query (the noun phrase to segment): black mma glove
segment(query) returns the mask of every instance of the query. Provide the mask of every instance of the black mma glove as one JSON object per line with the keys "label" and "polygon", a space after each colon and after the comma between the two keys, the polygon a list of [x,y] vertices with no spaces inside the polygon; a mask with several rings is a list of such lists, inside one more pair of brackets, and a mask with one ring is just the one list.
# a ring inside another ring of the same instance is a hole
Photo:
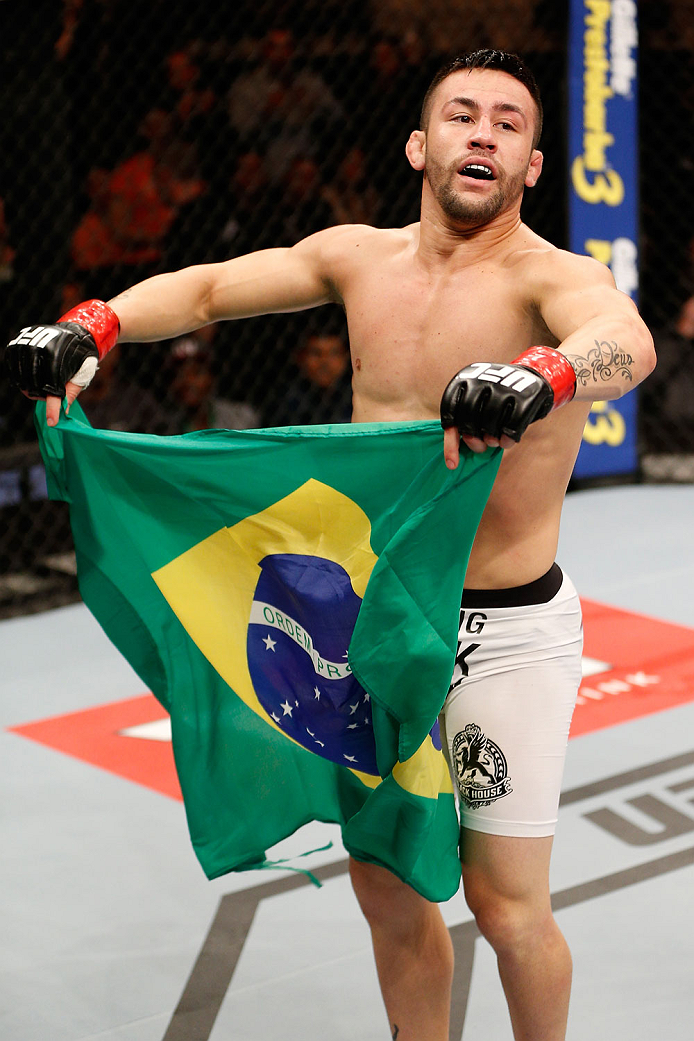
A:
{"label": "black mma glove", "polygon": [[456,427],[461,434],[482,439],[487,435],[498,440],[504,435],[518,442],[529,424],[546,416],[552,411],[571,400],[575,392],[576,382],[574,370],[563,354],[549,347],[537,346],[524,351],[512,364],[474,363],[461,370],[451,381],[444,392],[441,403],[441,423],[444,428]]}
{"label": "black mma glove", "polygon": [[44,398],[49,395],[61,397],[65,396],[65,385],[69,380],[86,387],[94,376],[98,362],[116,343],[119,331],[119,321],[112,309],[102,301],[91,300],[72,308],[54,325],[37,325],[23,328],[5,349],[5,362],[10,378],[17,387],[32,398]]}

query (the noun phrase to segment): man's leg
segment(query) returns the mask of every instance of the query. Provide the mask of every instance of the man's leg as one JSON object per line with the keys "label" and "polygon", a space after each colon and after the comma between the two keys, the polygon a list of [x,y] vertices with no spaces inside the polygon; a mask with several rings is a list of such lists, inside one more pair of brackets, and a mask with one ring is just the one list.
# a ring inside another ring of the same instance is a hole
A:
{"label": "man's leg", "polygon": [[350,872],[357,899],[371,929],[377,972],[393,1038],[399,1041],[448,1041],[450,999],[453,970],[453,953],[451,940],[437,905],[430,902],[384,868],[350,859]]}
{"label": "man's leg", "polygon": [[566,1033],[572,966],[569,949],[552,915],[549,890],[549,867],[552,838],[511,838],[466,830],[462,842],[463,877],[466,899],[481,931],[496,952],[500,976],[509,1008],[515,1041],[563,1041]]}

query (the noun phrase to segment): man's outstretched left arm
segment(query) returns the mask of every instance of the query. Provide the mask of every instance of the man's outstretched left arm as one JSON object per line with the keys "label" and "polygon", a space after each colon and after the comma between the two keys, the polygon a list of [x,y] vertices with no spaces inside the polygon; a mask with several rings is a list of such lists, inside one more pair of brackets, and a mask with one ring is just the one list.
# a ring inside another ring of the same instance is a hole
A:
{"label": "man's outstretched left arm", "polygon": [[445,431],[444,450],[447,465],[454,469],[458,461],[458,436],[476,453],[490,446],[510,447],[522,437],[528,425],[573,400],[592,401],[618,398],[641,382],[655,367],[653,339],[630,298],[617,289],[609,269],[590,258],[563,253],[553,254],[539,275],[536,306],[555,346],[534,344],[507,364],[476,362],[457,373],[445,389],[441,404],[441,420]]}
{"label": "man's outstretched left arm", "polygon": [[570,362],[576,377],[575,399],[580,400],[608,400],[617,398],[631,390],[652,372],[656,360],[652,337],[631,299],[616,288],[611,273],[604,265],[585,257],[572,257],[556,265],[556,272],[542,285],[538,305],[543,320],[559,341],[558,350]]}

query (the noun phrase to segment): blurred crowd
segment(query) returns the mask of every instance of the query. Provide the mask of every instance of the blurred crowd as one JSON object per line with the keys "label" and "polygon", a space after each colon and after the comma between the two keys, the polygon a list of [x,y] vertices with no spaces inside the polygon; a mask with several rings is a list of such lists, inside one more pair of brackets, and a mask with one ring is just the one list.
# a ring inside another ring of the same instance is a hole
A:
{"label": "blurred crowd", "polygon": [[[547,0],[288,0],[195,7],[175,0],[153,0],[138,6],[122,0],[55,0],[42,8],[42,32],[17,0],[0,4],[0,45],[10,84],[3,154],[15,157],[0,177],[0,291],[3,303],[2,333],[27,321],[50,320],[76,301],[93,296],[107,299],[142,278],[193,263],[220,261],[268,246],[287,245],[336,223],[403,224],[417,217],[418,183],[404,159],[404,143],[417,122],[421,98],[433,73],[451,54],[486,45],[522,52],[537,75],[546,102],[545,170],[539,196],[527,199],[526,220],[558,246],[565,242],[565,149],[563,112],[567,5]],[[312,375],[307,344],[316,337],[340,342],[345,368],[339,379],[349,385],[348,334],[338,308],[328,307],[308,316],[285,316],[203,330],[172,344],[122,348],[82,398],[95,423],[126,429],[174,432],[212,425],[249,426],[348,419],[341,393],[333,396]],[[688,216],[668,231],[668,251],[679,259],[665,316],[651,305],[663,251],[662,216],[667,181],[647,177],[643,203],[645,317],[675,338],[691,335],[694,285],[694,225]],[[661,94],[648,86],[667,60],[669,75],[679,79],[673,103],[681,107],[682,126],[694,106],[689,68],[694,41],[690,2],[644,0],[639,6],[642,34],[642,123],[655,118]],[[691,187],[691,152],[671,158]],[[16,437],[16,419],[5,419],[1,435],[7,444]]]}
{"label": "blurred crowd", "polygon": [[[223,13],[157,0],[139,6],[138,18],[123,0],[61,0],[41,39],[31,43],[41,74],[29,77],[24,66],[26,13],[7,26],[3,48],[41,142],[42,158],[32,154],[28,169],[16,167],[0,184],[6,214],[0,205],[0,278],[6,286],[30,276],[41,279],[41,303],[37,310],[27,292],[8,296],[7,321],[47,320],[80,299],[94,296],[106,299],[151,274],[191,264],[223,260],[269,246],[290,245],[314,231],[339,223],[404,224],[417,217],[418,185],[404,158],[404,144],[418,120],[420,100],[435,69],[455,51],[491,45],[562,59],[563,16],[549,0],[507,2],[503,19],[494,3],[466,0],[462,19],[460,2],[436,0],[425,6],[414,0],[284,0],[271,4],[241,2]],[[327,307],[312,315],[245,323],[244,331],[216,328],[186,337],[185,342],[150,346],[146,364],[141,349],[122,348],[118,361],[104,365],[82,400],[94,423],[169,433],[209,425],[249,426],[348,420],[349,356],[346,326],[338,308]],[[316,377],[310,360],[321,341],[339,355],[339,394]],[[52,188],[51,235],[37,215]],[[0,17],[19,4],[1,4]]]}

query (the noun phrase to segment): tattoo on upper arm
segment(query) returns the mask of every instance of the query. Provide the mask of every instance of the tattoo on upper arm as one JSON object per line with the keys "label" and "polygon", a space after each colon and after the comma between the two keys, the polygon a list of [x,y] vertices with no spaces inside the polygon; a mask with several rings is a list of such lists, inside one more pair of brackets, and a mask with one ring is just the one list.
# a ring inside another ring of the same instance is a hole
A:
{"label": "tattoo on upper arm", "polygon": [[603,383],[617,376],[629,382],[633,382],[633,357],[620,349],[616,341],[604,341],[594,340],[595,346],[585,357],[574,355],[567,355],[568,359],[575,370],[577,382],[583,386],[588,386],[591,382]]}
{"label": "tattoo on upper arm", "polygon": [[392,1041],[397,1041],[397,1040],[399,1033],[399,1028],[397,1024],[393,1024]]}
{"label": "tattoo on upper arm", "polygon": [[113,300],[119,300],[127,298],[133,292],[133,287],[125,290],[117,295]]}

